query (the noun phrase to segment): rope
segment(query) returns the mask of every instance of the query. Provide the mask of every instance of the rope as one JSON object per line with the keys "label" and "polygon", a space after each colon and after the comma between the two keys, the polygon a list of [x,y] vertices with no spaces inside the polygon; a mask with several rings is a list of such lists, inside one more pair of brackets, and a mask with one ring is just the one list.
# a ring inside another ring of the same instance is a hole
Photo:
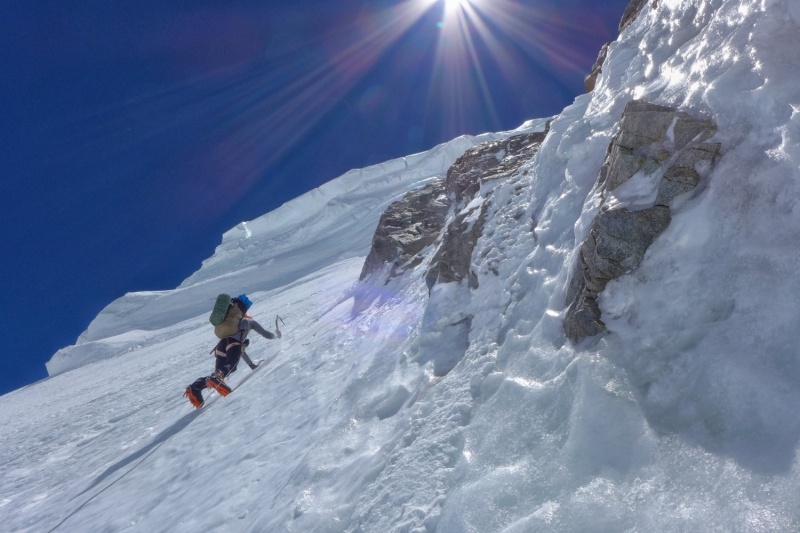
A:
{"label": "rope", "polygon": [[57,529],[78,512],[98,496],[110,488],[140,465],[145,460],[157,450],[167,439],[157,444],[153,449],[146,454],[132,467],[114,481],[91,497],[68,515],[64,519],[47,532],[51,533]]}
{"label": "rope", "polygon": [[[95,494],[74,510],[55,526],[46,533],[51,533],[61,526],[70,518],[76,514],[87,505],[101,494],[110,488],[126,476],[140,465],[160,447],[165,442],[170,439],[167,438],[163,440],[156,445],[128,470],[107,486]],[[283,320],[280,316],[276,315],[276,330],[278,330],[278,321],[285,324]],[[270,359],[266,361],[262,361],[256,366],[261,366],[261,364],[268,363],[277,357],[278,353]],[[212,388],[211,396],[217,391]],[[211,399],[210,396],[207,401]]]}

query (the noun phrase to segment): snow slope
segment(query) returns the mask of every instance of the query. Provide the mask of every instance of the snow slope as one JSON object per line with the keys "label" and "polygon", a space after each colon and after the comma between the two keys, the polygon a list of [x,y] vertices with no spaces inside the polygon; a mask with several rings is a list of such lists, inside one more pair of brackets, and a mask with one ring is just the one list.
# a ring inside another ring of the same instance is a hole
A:
{"label": "snow slope", "polygon": [[199,319],[186,327],[194,329],[200,323],[206,323],[209,305],[219,292],[256,292],[290,285],[302,277],[340,259],[366,256],[380,215],[387,206],[409,189],[421,186],[428,180],[444,176],[449,166],[467,149],[479,143],[530,130],[536,123],[532,122],[511,133],[460,137],[426,152],[387,162],[364,169],[354,170],[318,188],[251,222],[244,222],[227,232],[214,255],[203,263],[201,269],[172,291],[131,293],[113,302],[94,319],[75,345],[61,350],[46,365],[51,376],[96,360],[117,356],[141,345],[161,341],[157,330],[168,330],[167,336],[174,336],[177,325],[191,318]]}
{"label": "snow slope", "polygon": [[[800,247],[800,84],[800,8],[794,0],[662,0],[650,7],[613,43],[594,93],[580,97],[555,119],[540,152],[511,178],[485,183],[477,201],[492,202],[473,260],[480,286],[437,285],[429,296],[420,267],[387,285],[384,296],[357,315],[351,297],[378,215],[391,200],[438,174],[474,141],[464,139],[436,164],[423,153],[414,162],[349,174],[325,188],[226,234],[216,254],[176,291],[126,296],[103,311],[77,345],[53,356],[50,379],[0,398],[0,514],[5,531],[248,531],[257,532],[800,531],[800,467],[796,453],[800,436],[800,361],[797,335]],[[624,105],[636,97],[714,119],[724,154],[700,192],[675,209],[672,225],[654,243],[638,270],[610,284],[599,300],[609,334],[577,348],[564,340],[561,317],[570,270],[599,203],[594,185]],[[188,382],[210,371],[213,336],[206,322],[211,297],[222,289],[250,293],[256,318],[268,326],[276,312],[288,322],[280,341],[253,340],[251,356],[268,360],[255,374],[240,368],[232,383],[248,378],[228,399],[211,398],[207,408],[195,412],[179,394]],[[437,363],[453,370],[434,373]]]}

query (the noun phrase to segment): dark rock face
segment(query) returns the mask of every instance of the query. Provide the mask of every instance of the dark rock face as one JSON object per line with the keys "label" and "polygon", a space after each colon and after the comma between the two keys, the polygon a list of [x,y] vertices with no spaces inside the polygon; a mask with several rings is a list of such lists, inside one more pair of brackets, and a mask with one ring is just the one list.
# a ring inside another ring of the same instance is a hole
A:
{"label": "dark rock face", "polygon": [[471,271],[472,253],[479,237],[482,233],[488,204],[484,201],[478,206],[473,207],[458,214],[453,222],[449,224],[442,244],[437,251],[425,278],[429,290],[437,283],[457,282],[469,277],[469,288],[478,288],[477,276]]}
{"label": "dark rock face", "polygon": [[[482,233],[490,202],[487,198],[477,197],[482,185],[488,181],[511,176],[537,152],[546,135],[547,127],[545,132],[518,135],[507,139],[484,143],[465,152],[449,169],[445,179],[409,193],[401,200],[392,204],[382,216],[372,241],[372,247],[363,267],[359,282],[353,289],[354,304],[350,315],[356,316],[375,302],[391,294],[383,287],[393,278],[408,272],[424,261],[430,260],[425,279],[430,293],[436,284],[468,279],[467,287],[477,287],[478,279],[472,268],[473,251]],[[437,294],[432,294],[425,313],[418,343],[408,359],[422,365],[431,364],[434,376],[445,376],[461,361],[468,349],[473,317],[442,303]],[[444,292],[469,290],[464,286],[440,287]],[[392,410],[398,403],[391,403]]]}
{"label": "dark rock face", "polygon": [[519,168],[524,161],[535,155],[548,130],[544,132],[536,132],[514,136],[504,140],[494,141],[483,143],[465,152],[448,170],[445,182],[445,191],[458,209],[473,199],[480,188],[481,183],[509,175]]}
{"label": "dark rock face", "polygon": [[[595,62],[591,70],[584,80],[586,92],[593,92],[598,76],[601,74],[603,65],[606,59],[610,43],[606,43],[601,49]],[[620,32],[633,22],[648,2],[648,0],[631,0],[622,16],[619,27]],[[655,7],[657,4],[657,0],[653,0],[652,6]]]}
{"label": "dark rock face", "polygon": [[[516,136],[503,140],[484,143],[469,150],[451,166],[444,181],[433,182],[422,188],[408,193],[403,199],[391,204],[381,217],[359,279],[361,281],[371,278],[369,284],[374,287],[386,284],[392,279],[417,266],[425,259],[423,251],[435,243],[440,236],[452,206],[454,215],[439,245],[426,276],[429,289],[437,282],[461,281],[469,276],[471,287],[477,287],[477,277],[470,273],[471,258],[476,243],[481,234],[488,205],[485,201],[471,205],[483,182],[510,175],[535,154],[547,132],[536,132]],[[375,295],[364,286],[356,306],[359,310],[373,300]]]}
{"label": "dark rock face", "polygon": [[[606,161],[600,173],[599,182],[604,200],[587,238],[581,246],[577,265],[569,286],[566,303],[568,307],[563,326],[567,337],[576,342],[606,331],[596,300],[608,282],[634,269],[641,263],[648,247],[667,227],[671,221],[670,204],[675,197],[693,190],[700,183],[701,175],[709,172],[719,154],[720,144],[704,142],[716,134],[716,126],[710,121],[696,118],[672,108],[635,101],[626,106],[618,133],[611,143]],[[620,206],[613,192],[633,178],[649,180],[657,186],[649,206],[642,208]]]}
{"label": "dark rock face", "polygon": [[[535,155],[546,135],[545,131],[519,135],[503,140],[487,142],[470,149],[451,166],[444,181],[434,182],[421,189],[408,193],[403,199],[390,205],[381,218],[373,238],[372,247],[363,267],[360,280],[351,293],[354,298],[351,316],[356,316],[375,302],[391,294],[384,287],[391,279],[408,272],[430,258],[425,278],[430,293],[437,283],[468,281],[467,287],[477,287],[478,279],[472,268],[473,251],[481,235],[490,205],[489,199],[478,197],[482,185],[488,181],[512,176],[527,161]],[[422,365],[431,363],[434,376],[445,376],[461,361],[468,349],[473,317],[442,303],[437,294],[432,294],[424,316],[418,344],[408,359]],[[463,286],[441,287],[444,292],[451,290],[458,292],[469,289]],[[398,403],[391,401],[385,412],[390,417]]]}
{"label": "dark rock face", "polygon": [[586,77],[584,81],[586,90],[587,93],[593,91],[597,80],[602,71],[602,67],[605,61],[610,44],[609,42],[602,47],[598,56],[590,72]]}
{"label": "dark rock face", "polygon": [[[620,32],[624,30],[627,26],[633,22],[648,2],[648,0],[631,0],[622,17],[619,27]],[[654,0],[654,8],[657,2]]]}
{"label": "dark rock face", "polygon": [[363,281],[371,274],[380,271],[390,264],[390,269],[383,282],[387,282],[392,278],[402,274],[407,269],[415,268],[422,260],[421,251],[435,242],[444,225],[449,208],[449,204],[444,192],[444,184],[439,180],[417,190],[409,192],[402,200],[392,203],[382,215],[373,238],[371,249],[366,259],[359,279]]}
{"label": "dark rock face", "polygon": [[471,269],[473,249],[482,233],[489,204],[486,200],[479,203],[472,203],[482,184],[487,181],[509,176],[537,152],[547,133],[547,128],[545,131],[515,136],[504,140],[484,143],[469,150],[449,168],[445,182],[445,189],[455,208],[455,217],[448,226],[443,239],[432,261],[426,276],[426,283],[429,290],[436,284],[468,279],[470,288],[476,288],[478,284],[477,277]]}

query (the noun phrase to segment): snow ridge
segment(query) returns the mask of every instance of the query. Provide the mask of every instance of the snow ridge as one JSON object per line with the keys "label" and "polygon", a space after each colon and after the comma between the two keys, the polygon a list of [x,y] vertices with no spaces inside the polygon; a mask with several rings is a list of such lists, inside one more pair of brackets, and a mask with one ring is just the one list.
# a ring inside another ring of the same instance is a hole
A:
{"label": "snow ridge", "polygon": [[429,180],[443,175],[455,159],[475,144],[512,135],[538,126],[538,122],[531,122],[512,132],[490,133],[477,136],[463,136],[424,152],[347,173],[253,221],[243,222],[225,234],[214,255],[204,262],[200,270],[188,278],[175,290],[130,293],[111,303],[94,319],[75,345],[59,350],[46,365],[51,376],[105,358],[118,356],[131,350],[131,336],[136,336],[135,347],[158,341],[157,330],[182,331],[184,327],[200,327],[206,320],[210,301],[222,292],[238,291],[250,293],[286,286],[336,260],[365,255],[379,217],[388,204],[409,189],[420,186]]}

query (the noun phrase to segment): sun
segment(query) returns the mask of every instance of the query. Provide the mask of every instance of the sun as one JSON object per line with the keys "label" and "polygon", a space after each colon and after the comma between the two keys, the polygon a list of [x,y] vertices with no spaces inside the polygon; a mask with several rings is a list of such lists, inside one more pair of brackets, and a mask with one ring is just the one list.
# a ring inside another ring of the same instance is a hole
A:
{"label": "sun", "polygon": [[451,10],[466,8],[469,4],[471,0],[444,0],[445,5],[446,9]]}

